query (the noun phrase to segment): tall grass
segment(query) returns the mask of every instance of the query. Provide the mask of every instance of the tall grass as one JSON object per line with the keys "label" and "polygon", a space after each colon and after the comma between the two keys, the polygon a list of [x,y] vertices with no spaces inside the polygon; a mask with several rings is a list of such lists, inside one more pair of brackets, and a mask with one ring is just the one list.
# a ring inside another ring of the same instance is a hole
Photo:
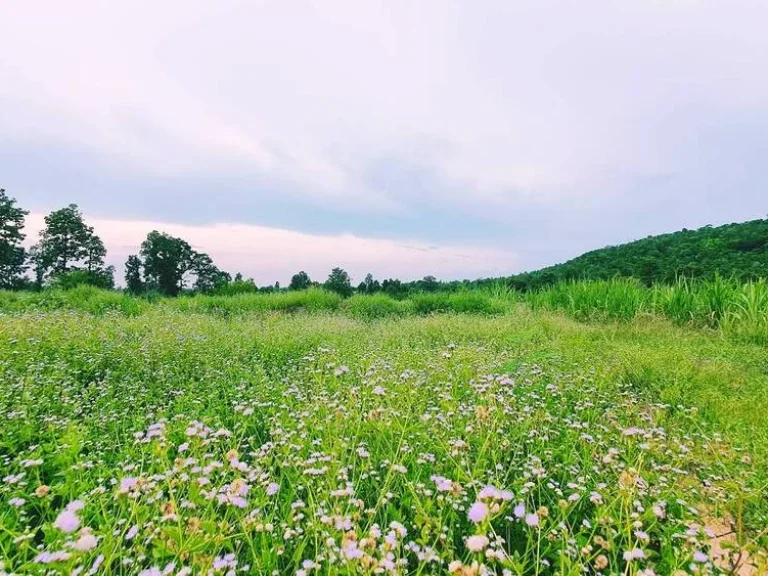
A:
{"label": "tall grass", "polygon": [[744,282],[716,277],[708,281],[680,278],[673,284],[647,287],[633,278],[616,278],[608,280],[586,280],[565,282],[521,295],[501,282],[482,289],[453,292],[425,292],[411,294],[408,299],[396,300],[384,294],[356,295],[346,300],[331,292],[316,288],[304,291],[185,296],[173,299],[156,296],[137,298],[115,291],[109,291],[83,286],[68,290],[45,290],[41,292],[0,292],[0,313],[16,313],[26,311],[74,310],[99,315],[112,312],[132,317],[157,307],[176,311],[227,316],[252,312],[308,312],[337,311],[362,319],[445,313],[474,314],[503,314],[520,301],[526,302],[533,310],[562,310],[574,318],[584,321],[618,320],[629,321],[639,316],[652,315],[665,317],[677,325],[712,329],[737,338],[768,344],[768,285],[765,280]]}
{"label": "tall grass", "polygon": [[445,312],[491,314],[498,314],[505,311],[505,306],[503,302],[494,299],[479,291],[462,290],[454,293],[439,292],[414,294],[411,299],[414,311],[420,314],[427,314]]}
{"label": "tall grass", "polygon": [[410,300],[397,300],[385,294],[380,294],[362,295],[355,295],[344,301],[342,309],[353,317],[364,319],[369,319],[408,315],[413,313],[414,309],[413,304]]}
{"label": "tall grass", "polygon": [[649,288],[633,279],[619,278],[608,280],[587,280],[562,283],[526,294],[525,299],[533,309],[563,310],[578,320],[630,320],[642,314],[652,314],[665,317],[676,324],[717,329],[728,335],[768,344],[768,285],[764,280],[744,282],[718,277],[711,280],[695,280],[680,278],[672,285],[655,285]]}
{"label": "tall grass", "polygon": [[212,313],[226,316],[251,311],[285,311],[289,312],[308,311],[312,312],[336,310],[343,300],[339,295],[320,289],[313,288],[308,290],[270,293],[243,293],[230,296],[200,295],[163,300],[161,305],[181,312]]}
{"label": "tall grass", "polygon": [[134,316],[142,313],[149,304],[147,300],[132,297],[121,292],[100,289],[89,286],[84,285],[68,290],[55,289],[38,292],[18,292],[0,291],[0,313],[31,311],[76,310],[98,315],[110,312],[120,313],[127,316]]}
{"label": "tall grass", "polygon": [[617,278],[608,281],[598,280],[588,280],[564,282],[542,290],[531,292],[526,295],[526,301],[535,309],[562,309],[574,317],[582,320],[601,319],[615,319],[630,320],[646,309],[648,302],[646,291],[638,280],[623,278]]}

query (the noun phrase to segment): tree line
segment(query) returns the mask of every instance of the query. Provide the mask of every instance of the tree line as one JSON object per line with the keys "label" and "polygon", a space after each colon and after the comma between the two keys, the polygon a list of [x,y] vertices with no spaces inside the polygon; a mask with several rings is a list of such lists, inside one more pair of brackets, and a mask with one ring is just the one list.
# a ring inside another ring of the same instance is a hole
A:
{"label": "tree line", "polygon": [[[215,265],[209,255],[195,250],[185,240],[154,230],[149,233],[136,254],[129,256],[125,266],[125,287],[132,294],[156,293],[173,296],[186,292],[229,294],[298,290],[321,286],[346,297],[355,293],[368,294],[383,293],[399,300],[414,292],[452,291],[497,286],[520,291],[534,290],[565,281],[585,279],[607,279],[619,276],[634,277],[646,284],[674,282],[680,276],[691,278],[711,278],[717,275],[745,280],[768,278],[768,219],[714,227],[710,226],[655,236],[617,246],[611,246],[586,253],[565,263],[507,277],[443,282],[430,275],[412,283],[394,279],[376,280],[370,273],[355,287],[347,271],[335,267],[323,283],[313,281],[304,270],[294,274],[287,288],[278,285],[257,286],[253,279],[244,279],[240,273],[232,276]],[[106,250],[102,241],[85,222],[78,206],[72,204],[48,214],[38,242],[28,250],[23,248],[25,212],[0,188],[0,289],[40,289],[44,287],[68,288],[84,284],[110,289],[115,285],[114,268],[105,264]]]}
{"label": "tree line", "polygon": [[[47,287],[69,289],[83,284],[111,290],[115,288],[114,267],[105,264],[106,248],[94,229],[86,223],[78,206],[74,203],[45,215],[45,226],[39,235],[39,241],[26,251],[23,245],[26,236],[23,232],[27,211],[19,207],[15,199],[8,196],[4,189],[0,189],[0,289],[20,290],[24,289],[37,290]],[[157,293],[174,297],[185,291],[191,292],[231,294],[282,290],[279,284],[258,287],[253,279],[244,279],[241,274],[231,275],[217,267],[209,255],[195,250],[186,240],[153,229],[142,243],[137,254],[130,255],[125,264],[125,289],[132,294]],[[292,276],[288,290],[302,290],[314,287],[322,287],[346,297],[355,292],[369,294],[383,292],[395,297],[403,297],[417,286],[424,290],[438,290],[440,283],[430,275],[417,283],[404,283],[396,279],[378,281],[370,274],[355,288],[347,271],[337,267],[333,269],[323,284],[312,280],[306,272],[300,271]]]}

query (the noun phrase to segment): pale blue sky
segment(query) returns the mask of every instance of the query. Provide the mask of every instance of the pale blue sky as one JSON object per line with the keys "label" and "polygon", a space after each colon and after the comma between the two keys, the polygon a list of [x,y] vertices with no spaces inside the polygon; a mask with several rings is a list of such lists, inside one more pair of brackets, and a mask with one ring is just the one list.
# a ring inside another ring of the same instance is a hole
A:
{"label": "pale blue sky", "polygon": [[[469,277],[508,273],[558,262],[592,248],[676,229],[763,217],[768,213],[768,57],[768,5],[761,2],[654,1],[650,2],[537,2],[172,2],[156,3],[50,2],[0,3],[0,185],[32,212],[32,225],[43,212],[76,201],[104,235],[114,263],[119,265],[144,233],[139,223],[175,227],[233,271],[240,270],[266,283],[303,268],[319,275],[338,262],[359,277],[370,269],[375,275]],[[238,248],[226,238],[237,226]]]}

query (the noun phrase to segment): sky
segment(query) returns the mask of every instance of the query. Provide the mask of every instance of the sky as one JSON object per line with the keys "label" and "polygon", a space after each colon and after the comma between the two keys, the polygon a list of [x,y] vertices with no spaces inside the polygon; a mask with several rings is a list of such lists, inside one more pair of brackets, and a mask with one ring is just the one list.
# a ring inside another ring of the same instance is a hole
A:
{"label": "sky", "polygon": [[48,211],[76,202],[108,247],[108,261],[119,269],[152,228],[182,236],[226,270],[255,278],[258,283],[286,282],[299,269],[322,281],[332,266],[344,266],[357,282],[369,271],[378,277],[461,279],[503,275],[561,262],[592,249],[669,231],[767,217],[768,203],[768,6],[765,2],[673,0],[621,1],[399,1],[248,2],[216,1],[53,2],[0,0],[0,186],[30,212],[27,231],[32,242]]}

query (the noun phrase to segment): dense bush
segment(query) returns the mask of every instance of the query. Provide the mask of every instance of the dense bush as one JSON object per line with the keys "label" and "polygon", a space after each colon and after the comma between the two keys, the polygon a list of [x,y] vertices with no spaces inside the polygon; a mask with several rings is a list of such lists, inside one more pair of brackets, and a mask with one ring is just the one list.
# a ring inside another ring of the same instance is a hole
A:
{"label": "dense bush", "polygon": [[355,295],[345,301],[343,305],[343,309],[353,316],[360,318],[378,318],[390,316],[402,316],[413,312],[413,305],[411,301],[405,300],[397,300],[387,295],[380,293],[369,295]]}

